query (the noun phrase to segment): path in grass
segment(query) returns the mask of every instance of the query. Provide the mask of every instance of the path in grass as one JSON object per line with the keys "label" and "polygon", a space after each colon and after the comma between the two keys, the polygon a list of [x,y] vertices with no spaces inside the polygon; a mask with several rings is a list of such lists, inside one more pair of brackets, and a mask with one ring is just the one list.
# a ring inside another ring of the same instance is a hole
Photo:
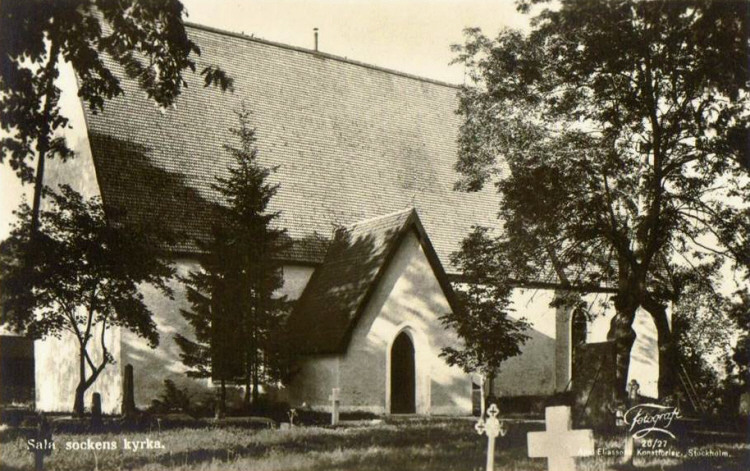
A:
{"label": "path in grass", "polygon": [[[253,431],[242,429],[185,429],[160,432],[113,435],[57,435],[55,439],[57,450],[45,461],[46,469],[55,470],[201,470],[251,470],[255,471],[288,470],[483,470],[486,440],[476,434],[471,420],[449,419],[433,419],[376,424],[363,423],[334,429],[318,427],[300,427],[290,430],[273,430]],[[541,424],[512,424],[510,435],[497,442],[496,470],[545,470],[545,460],[531,460],[526,457],[525,433],[532,429],[541,429]],[[635,463],[641,469],[712,469],[703,465],[722,462],[722,469],[745,469],[743,463],[747,458],[748,444],[727,444],[732,456],[729,460],[714,461],[648,460],[638,458]],[[0,468],[9,470],[30,469],[32,461],[24,440],[18,438],[0,445]],[[64,450],[66,442],[83,442],[89,438],[93,441],[116,442],[119,449],[94,452]],[[122,438],[130,440],[160,440],[165,449],[131,451],[122,449]],[[611,469],[617,458],[595,457],[579,461],[579,468],[589,470]],[[619,444],[612,440],[599,445],[614,448]]]}

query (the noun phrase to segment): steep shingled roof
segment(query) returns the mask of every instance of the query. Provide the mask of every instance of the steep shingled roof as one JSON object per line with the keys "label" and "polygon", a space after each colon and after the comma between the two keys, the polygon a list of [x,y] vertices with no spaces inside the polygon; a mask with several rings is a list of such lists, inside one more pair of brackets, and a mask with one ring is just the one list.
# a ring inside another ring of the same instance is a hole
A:
{"label": "steep shingled roof", "polygon": [[[496,225],[497,201],[493,188],[471,194],[455,192],[453,186],[459,175],[452,169],[457,157],[456,140],[460,119],[456,114],[458,88],[331,56],[192,25],[187,27],[188,35],[202,48],[197,70],[208,64],[222,66],[234,79],[234,94],[203,87],[200,75],[186,73],[187,87],[171,109],[159,110],[132,81],[123,77],[125,95],[106,102],[103,114],[85,113],[97,175],[105,205],[119,205],[134,215],[157,215],[166,226],[183,231],[191,238],[174,249],[180,252],[195,252],[192,239],[207,235],[210,224],[210,206],[219,200],[211,186],[216,175],[224,175],[231,159],[222,146],[233,139],[228,130],[239,122],[233,112],[244,105],[252,111],[252,122],[256,126],[261,163],[279,167],[273,178],[282,185],[271,207],[282,212],[280,223],[297,243],[288,258],[299,262],[321,263],[334,226],[345,225],[410,206],[417,207],[442,263],[450,270],[449,257],[474,224]],[[114,63],[107,63],[122,78],[123,71]]]}
{"label": "steep shingled roof", "polygon": [[291,343],[296,353],[309,354],[334,353],[345,351],[352,331],[404,236],[411,231],[415,231],[430,264],[452,308],[458,309],[450,284],[415,210],[409,209],[364,221],[338,230],[322,264],[318,266],[294,308],[289,323],[291,330]]}

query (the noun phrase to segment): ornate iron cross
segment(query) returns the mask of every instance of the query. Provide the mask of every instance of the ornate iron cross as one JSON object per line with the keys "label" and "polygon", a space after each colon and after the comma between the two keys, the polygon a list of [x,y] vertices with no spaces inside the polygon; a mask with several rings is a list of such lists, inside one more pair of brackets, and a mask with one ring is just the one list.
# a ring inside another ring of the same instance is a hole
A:
{"label": "ornate iron cross", "polygon": [[505,436],[507,432],[507,429],[504,422],[500,421],[497,417],[499,413],[498,407],[493,402],[487,410],[487,420],[481,417],[475,426],[475,430],[481,435],[485,434],[488,438],[488,445],[486,467],[486,471],[494,471],[495,438],[499,436]]}

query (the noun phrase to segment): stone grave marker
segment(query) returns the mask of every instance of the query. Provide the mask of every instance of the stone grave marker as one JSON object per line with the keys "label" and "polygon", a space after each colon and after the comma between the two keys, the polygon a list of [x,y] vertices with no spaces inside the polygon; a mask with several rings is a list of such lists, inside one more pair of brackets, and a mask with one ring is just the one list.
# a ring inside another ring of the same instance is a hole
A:
{"label": "stone grave marker", "polygon": [[750,393],[744,392],[740,397],[738,411],[741,416],[746,417],[750,415]]}
{"label": "stone grave marker", "polygon": [[634,405],[638,403],[640,386],[637,380],[632,379],[629,384],[627,388],[628,398],[630,405]]}
{"label": "stone grave marker", "polygon": [[575,465],[574,456],[590,456],[594,454],[594,439],[592,430],[571,430],[571,412],[570,407],[564,406],[555,407],[547,407],[545,411],[545,420],[546,432],[531,432],[527,433],[528,456],[532,458],[548,458],[548,471],[575,471]]}
{"label": "stone grave marker", "polygon": [[127,418],[132,417],[136,411],[134,396],[134,373],[132,364],[127,364],[124,371],[123,388],[123,400],[121,410],[122,415]]}
{"label": "stone grave marker", "polygon": [[615,342],[586,343],[577,347],[576,356],[577,367],[573,369],[572,386],[574,401],[573,407],[576,427],[590,427],[596,429],[608,429],[615,425],[611,407],[616,402],[613,394],[616,369],[615,364]]}
{"label": "stone grave marker", "polygon": [[102,423],[102,414],[101,397],[100,393],[96,392],[92,396],[91,422],[92,427],[96,428],[101,427]]}
{"label": "stone grave marker", "polygon": [[339,422],[339,407],[340,401],[339,397],[340,393],[340,388],[333,388],[330,396],[328,397],[331,402],[331,425],[336,426]]}
{"label": "stone grave marker", "polygon": [[486,471],[494,471],[494,465],[495,443],[497,436],[505,436],[507,430],[504,423],[497,419],[497,417],[499,410],[493,402],[487,410],[487,418],[485,421],[484,417],[480,417],[480,419],[475,426],[476,431],[481,435],[483,434],[487,436],[488,440],[486,467]]}

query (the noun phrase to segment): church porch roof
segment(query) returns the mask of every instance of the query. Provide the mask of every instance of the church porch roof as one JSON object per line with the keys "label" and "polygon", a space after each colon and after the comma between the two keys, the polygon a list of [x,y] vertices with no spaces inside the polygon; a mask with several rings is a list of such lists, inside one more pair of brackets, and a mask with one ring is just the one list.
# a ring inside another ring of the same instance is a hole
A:
{"label": "church porch roof", "polygon": [[447,276],[422,225],[416,210],[408,209],[360,222],[338,229],[322,264],[318,266],[294,308],[289,321],[292,346],[297,353],[308,354],[337,353],[346,350],[352,331],[404,237],[414,231],[452,309],[457,310],[458,306]]}

